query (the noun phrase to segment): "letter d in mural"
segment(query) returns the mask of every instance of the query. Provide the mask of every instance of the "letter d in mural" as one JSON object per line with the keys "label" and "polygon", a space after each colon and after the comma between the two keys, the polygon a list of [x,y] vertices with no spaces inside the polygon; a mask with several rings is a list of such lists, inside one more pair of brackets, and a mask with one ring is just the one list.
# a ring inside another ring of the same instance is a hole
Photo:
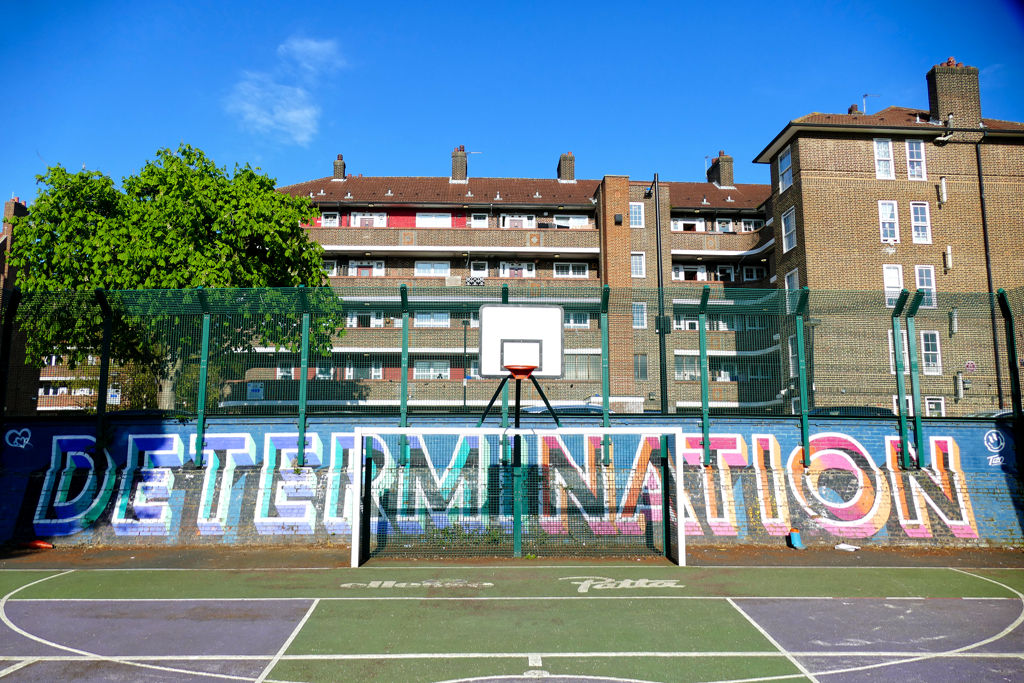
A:
{"label": "letter d in mural", "polygon": [[113,491],[116,477],[115,466],[109,453],[104,448],[102,454],[96,455],[95,437],[84,436],[55,436],[52,442],[51,463],[46,475],[33,521],[35,533],[40,536],[64,536],[77,533],[89,526],[99,517],[109,501]]}

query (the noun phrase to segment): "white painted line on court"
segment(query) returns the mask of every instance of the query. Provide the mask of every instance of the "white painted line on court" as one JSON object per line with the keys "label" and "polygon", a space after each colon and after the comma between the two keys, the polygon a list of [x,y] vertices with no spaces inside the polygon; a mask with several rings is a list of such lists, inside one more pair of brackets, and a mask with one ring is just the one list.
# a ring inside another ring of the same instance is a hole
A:
{"label": "white painted line on court", "polygon": [[38,661],[36,658],[29,658],[19,663],[15,664],[0,671],[0,679]]}
{"label": "white painted line on court", "polygon": [[531,667],[542,667],[542,656],[538,654],[532,654],[528,656],[528,665]]}
{"label": "white painted line on court", "polygon": [[254,683],[264,683],[267,677],[280,660],[297,636],[319,604],[320,600],[316,598],[310,606],[307,611],[273,659],[267,665]]}
{"label": "white painted line on court", "polygon": [[736,604],[732,599],[727,600],[733,608],[738,612],[752,625],[774,646],[789,659],[789,661],[813,683],[819,683],[817,679],[793,656],[789,654],[781,644],[777,641],[751,617]]}

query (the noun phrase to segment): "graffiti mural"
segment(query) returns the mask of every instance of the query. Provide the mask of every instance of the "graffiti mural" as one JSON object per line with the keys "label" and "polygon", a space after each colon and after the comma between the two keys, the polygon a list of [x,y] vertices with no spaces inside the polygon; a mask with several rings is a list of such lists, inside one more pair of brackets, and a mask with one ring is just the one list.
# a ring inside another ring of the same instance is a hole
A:
{"label": "graffiti mural", "polygon": [[[88,425],[10,425],[3,441],[3,483],[8,494],[0,506],[2,538],[61,537],[69,543],[259,544],[324,540],[347,543],[352,533],[354,425],[325,421],[307,430],[300,463],[297,430],[285,420],[263,424],[225,422],[207,433],[198,458],[194,425],[168,421],[118,426],[100,449]],[[931,425],[923,468],[900,469],[900,439],[887,421],[813,424],[806,467],[797,423],[723,420],[710,436],[711,464],[705,467],[701,433],[686,431],[668,441],[675,513],[692,543],[777,543],[795,525],[807,539],[855,539],[863,543],[1021,543],[1022,508],[1012,431],[996,423]],[[459,435],[454,427],[450,434],[368,435],[364,454],[371,471],[371,533],[389,529],[416,536],[456,527],[461,533],[510,532],[513,522],[512,478],[508,450],[498,435]],[[525,524],[553,537],[641,537],[662,520],[661,437],[642,433],[618,435],[607,444],[601,435],[540,432],[523,438]],[[910,458],[916,465],[919,455],[910,447]]]}

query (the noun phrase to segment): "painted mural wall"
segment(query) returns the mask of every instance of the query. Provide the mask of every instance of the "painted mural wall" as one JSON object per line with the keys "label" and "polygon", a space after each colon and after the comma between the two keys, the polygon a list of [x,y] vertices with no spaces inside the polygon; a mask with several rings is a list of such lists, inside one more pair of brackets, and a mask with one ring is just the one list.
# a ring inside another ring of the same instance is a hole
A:
{"label": "painted mural wall", "polygon": [[[107,447],[97,453],[93,422],[36,422],[5,426],[0,477],[0,540],[50,539],[63,545],[336,543],[343,546],[350,541],[353,499],[350,464],[356,427],[371,428],[373,421],[311,420],[301,468],[297,464],[297,429],[287,420],[214,421],[208,430],[200,463],[195,462],[195,423],[156,420],[114,423]],[[804,468],[798,421],[715,420],[711,433],[712,467],[703,467],[699,422],[678,423],[684,438],[670,444],[684,461],[680,507],[688,543],[715,545],[742,543],[779,544],[791,526],[799,527],[809,542],[920,545],[1014,545],[1024,542],[1024,506],[1010,424],[945,421],[926,423],[927,466],[905,472],[897,466],[900,441],[894,424],[881,421],[812,421],[811,465]],[[637,433],[616,437],[606,467],[599,435],[546,435],[526,438],[523,455],[528,473],[526,520],[553,535],[570,533],[570,523],[595,538],[643,537],[649,524],[660,524],[662,487],[658,466],[659,438]],[[412,535],[455,524],[467,530],[511,529],[510,469],[502,465],[499,437],[464,437],[455,434],[411,436],[405,451],[394,434],[373,437],[373,530],[383,525]]]}

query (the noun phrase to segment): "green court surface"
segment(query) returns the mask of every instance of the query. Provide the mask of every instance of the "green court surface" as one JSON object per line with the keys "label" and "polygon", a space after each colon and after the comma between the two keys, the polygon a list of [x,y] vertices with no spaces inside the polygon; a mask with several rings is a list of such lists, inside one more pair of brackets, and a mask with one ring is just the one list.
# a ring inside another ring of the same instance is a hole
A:
{"label": "green court surface", "polygon": [[189,681],[372,681],[431,683],[489,677],[503,681],[551,678],[561,682],[606,679],[676,683],[785,680],[822,682],[943,680],[941,671],[954,671],[963,680],[994,681],[991,670],[1024,679],[1024,569],[688,567],[574,564],[570,566],[469,567],[365,567],[358,569],[1,571],[0,683],[44,681],[66,663],[89,660],[88,674],[60,668],[59,679],[87,683],[104,680]]}

